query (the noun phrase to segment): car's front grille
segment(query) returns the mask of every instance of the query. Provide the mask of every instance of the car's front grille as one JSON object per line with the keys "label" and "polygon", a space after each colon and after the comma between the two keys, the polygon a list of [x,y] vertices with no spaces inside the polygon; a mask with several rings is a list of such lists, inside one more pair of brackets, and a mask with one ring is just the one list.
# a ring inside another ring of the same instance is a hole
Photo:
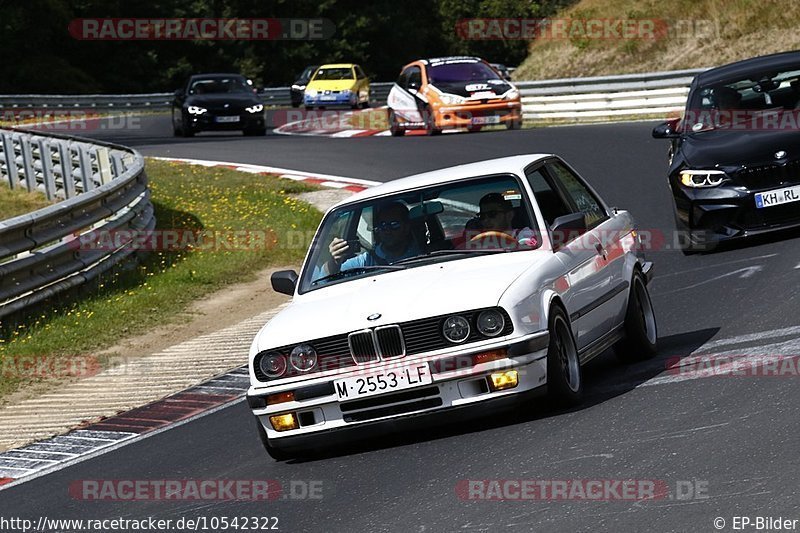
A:
{"label": "car's front grille", "polygon": [[378,356],[376,348],[374,344],[372,330],[363,330],[365,331],[354,332],[349,335],[349,343],[351,352],[353,357],[357,363],[365,363],[378,360]]}
{"label": "car's front grille", "polygon": [[396,325],[376,328],[375,332],[375,336],[380,352],[382,358],[387,358],[402,357],[405,353],[404,341],[400,327]]}
{"label": "car's front grille", "polygon": [[340,405],[345,422],[365,421],[388,416],[407,413],[440,406],[444,403],[439,396],[439,390],[438,385],[396,393],[342,403]]}
{"label": "car's front grille", "polygon": [[737,172],[735,176],[741,183],[751,190],[761,190],[778,186],[800,183],[800,160],[787,163],[783,165],[774,164],[745,168]]}
{"label": "car's front grille", "polygon": [[[461,345],[488,339],[477,330],[477,317],[483,310],[492,309],[499,311],[504,316],[505,324],[503,329],[496,337],[506,336],[513,332],[513,325],[507,312],[499,307],[494,307],[419,319],[403,323],[362,330],[346,334],[308,341],[316,350],[319,360],[318,366],[321,371],[333,370],[386,359],[397,358],[456,346],[442,335],[442,326],[447,317],[459,314],[470,323],[471,331],[467,339]],[[254,370],[256,378],[263,382],[276,378],[268,378],[261,370],[259,363],[261,357],[273,354],[281,354],[287,358],[287,371],[281,378],[301,374],[292,368],[288,361],[290,352],[297,345],[291,345],[265,351],[255,357]]]}

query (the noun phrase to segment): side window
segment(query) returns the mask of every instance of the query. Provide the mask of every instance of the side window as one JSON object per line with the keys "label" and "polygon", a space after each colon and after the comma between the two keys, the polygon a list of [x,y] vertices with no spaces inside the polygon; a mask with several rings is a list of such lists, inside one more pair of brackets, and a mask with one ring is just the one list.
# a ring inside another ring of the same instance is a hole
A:
{"label": "side window", "polygon": [[407,70],[402,71],[396,82],[398,86],[399,86],[404,89],[406,88],[408,78],[409,70],[410,69],[405,69]]}
{"label": "side window", "polygon": [[412,88],[417,89],[421,88],[422,83],[421,74],[421,69],[417,66],[413,66],[408,69],[408,77],[407,88]]}
{"label": "side window", "polygon": [[571,214],[573,210],[562,198],[558,191],[552,187],[548,180],[542,172],[540,168],[533,170],[526,170],[526,176],[534,194],[535,199],[541,211],[547,225],[551,227],[555,219],[561,216]]}
{"label": "side window", "polygon": [[560,182],[575,207],[586,215],[586,223],[588,228],[592,228],[608,218],[607,214],[597,198],[594,195],[576,175],[560,162],[546,163],[547,169],[554,179]]}

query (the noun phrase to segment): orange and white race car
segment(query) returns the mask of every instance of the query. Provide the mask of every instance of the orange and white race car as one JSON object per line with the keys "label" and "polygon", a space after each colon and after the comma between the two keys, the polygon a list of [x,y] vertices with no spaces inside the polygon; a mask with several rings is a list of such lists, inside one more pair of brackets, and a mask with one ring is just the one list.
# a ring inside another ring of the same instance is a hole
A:
{"label": "orange and white race car", "polygon": [[470,131],[478,131],[484,125],[505,124],[508,129],[520,129],[522,120],[520,95],[518,89],[511,83],[507,81],[485,61],[479,58],[459,56],[417,60],[405,66],[388,96],[389,119],[392,136],[402,136],[407,130],[418,129],[424,130],[430,135],[440,134],[444,128],[466,128]]}

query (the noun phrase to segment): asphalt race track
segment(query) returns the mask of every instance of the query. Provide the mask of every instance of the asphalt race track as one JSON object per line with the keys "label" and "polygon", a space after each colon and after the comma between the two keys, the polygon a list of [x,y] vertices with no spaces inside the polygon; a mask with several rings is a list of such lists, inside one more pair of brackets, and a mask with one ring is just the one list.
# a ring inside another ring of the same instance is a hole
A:
{"label": "asphalt race track", "polygon": [[[731,530],[733,516],[800,518],[800,489],[797,482],[800,437],[798,376],[705,377],[689,379],[665,372],[668,360],[694,353],[749,355],[800,354],[797,319],[800,261],[796,232],[705,255],[686,256],[673,248],[671,201],[665,179],[666,143],[650,138],[651,122],[402,138],[378,137],[340,139],[270,135],[258,139],[234,134],[202,134],[193,139],[173,139],[168,117],[149,116],[127,129],[105,128],[74,133],[110,140],[137,148],[144,154],[250,163],[381,181],[456,164],[521,153],[556,152],[579,170],[610,204],[632,211],[642,229],[665,234],[667,249],[649,252],[656,265],[652,294],[659,324],[660,352],[654,360],[625,367],[609,353],[593,361],[584,371],[588,396],[582,408],[558,412],[539,405],[475,423],[422,430],[412,435],[390,436],[330,452],[330,456],[302,462],[274,463],[263,451],[255,433],[252,417],[243,402],[173,429],[1,492],[0,514],[34,518],[146,518],[275,516],[280,531],[632,531],[715,531],[714,519],[721,516]],[[84,479],[276,479],[286,487],[291,481],[322,482],[322,499],[268,501],[83,501],[69,497],[69,484]],[[460,480],[574,480],[660,480],[671,490],[668,496],[653,500],[464,501],[455,490]]]}

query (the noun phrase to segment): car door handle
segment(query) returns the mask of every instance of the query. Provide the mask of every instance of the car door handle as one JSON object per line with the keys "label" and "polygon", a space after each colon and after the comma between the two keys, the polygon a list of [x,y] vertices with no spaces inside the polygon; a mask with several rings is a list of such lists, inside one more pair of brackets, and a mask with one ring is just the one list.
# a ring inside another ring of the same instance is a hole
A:
{"label": "car door handle", "polygon": [[605,260],[606,258],[606,252],[602,245],[603,244],[597,243],[595,245],[596,252],[597,250],[598,255],[601,255]]}

